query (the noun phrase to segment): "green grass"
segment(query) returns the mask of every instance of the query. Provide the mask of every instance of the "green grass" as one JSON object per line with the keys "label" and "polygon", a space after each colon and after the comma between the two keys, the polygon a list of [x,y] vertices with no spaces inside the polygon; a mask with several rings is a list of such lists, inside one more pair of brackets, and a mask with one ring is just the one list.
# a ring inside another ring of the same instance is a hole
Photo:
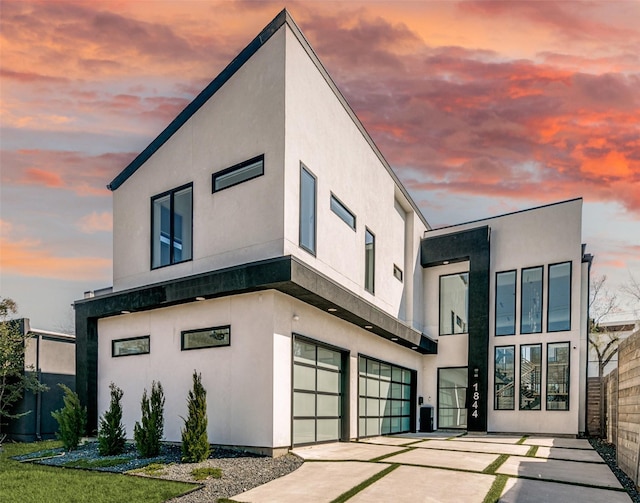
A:
{"label": "green grass", "polygon": [[157,475],[163,471],[169,465],[162,463],[155,462],[157,463],[152,463],[141,468],[136,469],[131,471],[131,473],[143,473],[150,476]]}
{"label": "green grass", "polygon": [[199,468],[194,468],[191,472],[191,474],[195,480],[202,481],[200,480],[205,480],[210,477],[213,478],[222,478],[222,471],[220,468],[212,467],[201,467]]}
{"label": "green grass", "polygon": [[497,459],[484,469],[482,473],[489,474],[495,474],[495,472],[509,457],[509,455],[505,454],[501,454]]}
{"label": "green grass", "polygon": [[517,445],[521,445],[526,441],[529,436],[527,435],[525,435],[521,438],[520,438],[516,444]]}
{"label": "green grass", "polygon": [[87,469],[102,468],[117,466],[126,462],[132,458],[110,458],[108,459],[96,459],[92,460],[80,459],[64,463],[63,466],[67,467]]}
{"label": "green grass", "polygon": [[369,478],[359,484],[348,491],[335,498],[331,503],[342,503],[353,497],[353,496],[383,477],[400,466],[399,464],[393,464]]}
{"label": "green grass", "polygon": [[532,445],[526,454],[527,457],[535,457],[537,453],[538,449],[539,446],[535,445],[533,447]]}
{"label": "green grass", "polygon": [[190,491],[197,486],[193,484],[153,479],[110,473],[74,470],[28,463],[21,463],[9,458],[13,456],[59,447],[62,443],[55,441],[24,444],[4,443],[0,456],[0,503],[40,503],[45,501],[49,503],[128,503],[134,501],[138,503],[160,503]]}
{"label": "green grass", "polygon": [[482,503],[497,503],[500,497],[508,479],[507,475],[497,475],[492,485],[484,499]]}

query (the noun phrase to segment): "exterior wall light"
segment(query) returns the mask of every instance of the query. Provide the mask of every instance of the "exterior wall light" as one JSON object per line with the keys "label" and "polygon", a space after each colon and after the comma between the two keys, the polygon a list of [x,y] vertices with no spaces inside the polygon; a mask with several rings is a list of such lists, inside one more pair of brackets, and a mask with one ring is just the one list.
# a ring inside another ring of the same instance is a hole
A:
{"label": "exterior wall light", "polygon": [[198,301],[204,301],[205,299],[204,297],[198,296],[200,297],[196,297],[195,300]]}
{"label": "exterior wall light", "polygon": [[338,310],[335,308],[328,308],[328,312],[335,312]]}

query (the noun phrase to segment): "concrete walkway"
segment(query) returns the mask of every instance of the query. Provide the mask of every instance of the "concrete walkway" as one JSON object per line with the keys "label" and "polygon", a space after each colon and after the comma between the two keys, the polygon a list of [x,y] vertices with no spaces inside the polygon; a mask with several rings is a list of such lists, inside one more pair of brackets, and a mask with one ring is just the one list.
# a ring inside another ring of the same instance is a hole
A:
{"label": "concrete walkway", "polygon": [[276,502],[281,503],[349,501],[354,502],[378,502],[481,503],[486,502],[517,503],[553,502],[608,503],[630,503],[631,500],[609,468],[586,440],[561,438],[484,435],[450,436],[440,434],[402,435],[364,439],[360,441],[317,445],[293,450],[295,454],[305,459],[304,465],[293,473],[233,497],[234,501],[250,503]]}

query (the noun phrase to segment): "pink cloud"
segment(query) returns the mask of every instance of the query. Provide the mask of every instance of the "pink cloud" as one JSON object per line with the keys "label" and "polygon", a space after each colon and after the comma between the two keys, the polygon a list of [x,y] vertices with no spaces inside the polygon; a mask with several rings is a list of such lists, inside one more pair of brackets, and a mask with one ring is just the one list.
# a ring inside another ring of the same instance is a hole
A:
{"label": "pink cloud", "polygon": [[94,212],[84,216],[77,222],[77,226],[83,233],[92,234],[98,232],[111,232],[113,227],[112,222],[112,214],[109,212],[98,213]]}

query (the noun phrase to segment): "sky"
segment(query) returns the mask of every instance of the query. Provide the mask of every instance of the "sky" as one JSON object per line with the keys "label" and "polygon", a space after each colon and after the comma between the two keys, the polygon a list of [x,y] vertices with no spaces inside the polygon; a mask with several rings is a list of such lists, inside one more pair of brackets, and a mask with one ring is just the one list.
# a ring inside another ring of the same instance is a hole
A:
{"label": "sky", "polygon": [[[2,0],[0,18],[0,296],[16,299],[20,314],[41,330],[73,331],[73,301],[83,297],[83,292],[112,285],[112,199],[106,185],[286,6],[335,81],[433,228],[454,224],[582,196],[583,200],[583,240],[594,257],[593,275],[606,275],[609,290],[616,293],[632,274],[640,280],[640,2],[368,1],[299,1],[287,2],[140,0],[44,1]],[[621,298],[620,318],[631,317],[635,306]]]}

